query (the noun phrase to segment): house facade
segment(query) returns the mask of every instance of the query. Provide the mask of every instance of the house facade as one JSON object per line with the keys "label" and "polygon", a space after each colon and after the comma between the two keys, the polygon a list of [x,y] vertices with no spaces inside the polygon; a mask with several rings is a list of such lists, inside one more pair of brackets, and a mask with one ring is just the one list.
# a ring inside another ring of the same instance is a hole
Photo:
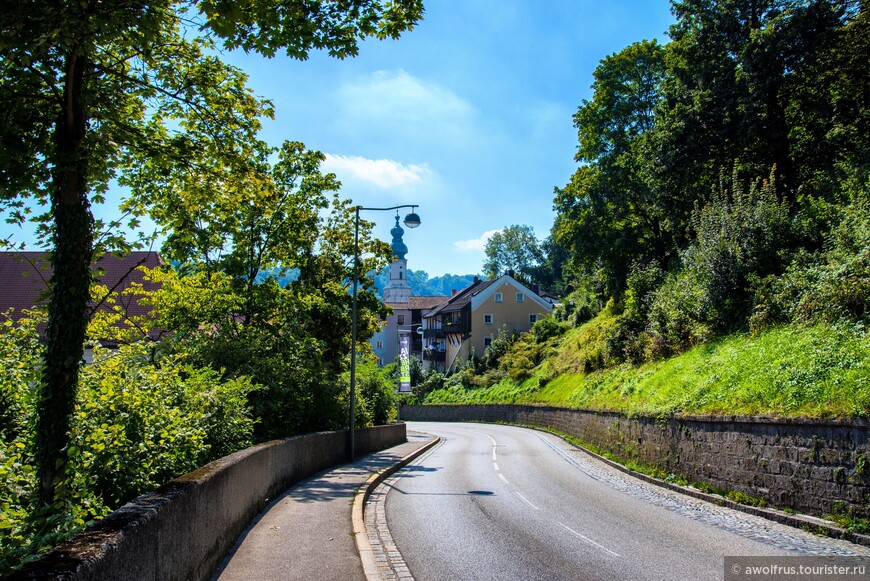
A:
{"label": "house facade", "polygon": [[472,284],[430,311],[423,315],[424,368],[445,371],[452,369],[458,361],[467,360],[472,353],[482,355],[503,328],[512,333],[528,332],[538,319],[552,312],[554,303],[517,280],[509,273],[495,279],[485,281],[475,278]]}

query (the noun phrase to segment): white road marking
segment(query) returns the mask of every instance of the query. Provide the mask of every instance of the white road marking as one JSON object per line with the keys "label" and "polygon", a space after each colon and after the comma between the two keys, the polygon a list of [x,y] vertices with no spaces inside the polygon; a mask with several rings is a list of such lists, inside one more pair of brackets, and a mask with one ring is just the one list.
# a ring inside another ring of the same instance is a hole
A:
{"label": "white road marking", "polygon": [[493,466],[495,470],[496,471],[498,472],[499,471],[499,467],[497,462],[493,462]]}
{"label": "white road marking", "polygon": [[614,552],[599,544],[578,532],[572,529],[566,525],[560,522],[556,524],[558,524],[566,530],[578,537],[584,540],[590,544],[609,554],[613,556],[619,557],[620,555]]}
{"label": "white road marking", "polygon": [[535,510],[539,510],[539,508],[531,502],[525,497],[520,493],[516,491],[513,491],[516,496],[517,496],[523,501]]}
{"label": "white road marking", "polygon": [[509,484],[508,480],[505,478],[503,474],[499,472],[498,475],[501,480],[506,484]]}

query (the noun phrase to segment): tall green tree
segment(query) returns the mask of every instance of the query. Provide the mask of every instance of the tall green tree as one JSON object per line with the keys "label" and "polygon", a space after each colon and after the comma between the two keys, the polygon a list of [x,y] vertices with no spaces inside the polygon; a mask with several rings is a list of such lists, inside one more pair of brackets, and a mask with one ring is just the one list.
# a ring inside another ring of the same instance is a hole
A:
{"label": "tall green tree", "polygon": [[657,150],[661,153],[660,176],[672,192],[682,199],[702,199],[716,186],[720,169],[729,172],[735,160],[746,179],[767,176],[770,168],[775,167],[779,193],[794,201],[800,188],[829,185],[827,194],[836,189],[837,165],[844,150],[852,149],[855,134],[843,128],[853,128],[865,94],[844,92],[845,85],[854,88],[855,75],[866,78],[866,45],[849,34],[861,26],[846,26],[861,17],[855,0],[684,0],[672,2],[677,22],[671,27],[667,56],[668,73],[663,89]]}
{"label": "tall green tree", "polygon": [[555,207],[560,216],[554,228],[557,242],[572,251],[577,266],[584,269],[604,269],[614,290],[622,289],[632,262],[642,257],[666,262],[670,255],[674,237],[679,231],[679,220],[674,218],[676,211],[654,179],[651,164],[654,159],[651,135],[655,127],[656,108],[660,100],[660,87],[664,73],[664,50],[656,41],[640,41],[602,60],[594,73],[593,99],[582,103],[574,117],[579,145],[575,158],[581,165],[565,187],[556,190]]}
{"label": "tall green tree", "polygon": [[[295,142],[285,142],[277,153],[277,163],[257,162],[248,174],[227,175],[219,191],[194,174],[183,189],[154,192],[157,198],[169,201],[151,215],[173,232],[164,248],[166,257],[176,262],[174,272],[160,274],[164,288],[155,295],[156,310],[162,314],[164,327],[173,330],[179,350],[191,353],[198,364],[216,369],[230,377],[249,376],[265,389],[254,391],[250,397],[257,421],[257,438],[262,440],[343,426],[342,387],[339,382],[350,347],[350,303],[348,283],[353,277],[354,210],[349,201],[338,199],[339,183],[333,174],[321,174],[320,165],[326,157]],[[360,334],[363,341],[374,331],[378,316],[386,316],[369,278],[362,276],[358,293]],[[371,223],[363,222],[360,234],[364,273],[385,266],[390,254],[389,246],[371,238]],[[289,270],[296,274],[284,285],[280,280]]]}
{"label": "tall green tree", "polygon": [[532,227],[527,225],[512,225],[497,232],[489,238],[485,246],[486,259],[483,265],[484,274],[489,278],[496,278],[508,271],[513,271],[515,276],[527,283],[532,283],[536,270],[544,261],[544,256],[539,242]]}
{"label": "tall green tree", "polygon": [[[339,59],[357,54],[359,39],[396,37],[423,16],[421,0],[353,0],[346,2],[313,3],[306,0],[233,1],[223,0],[145,2],[134,0],[26,0],[5,6],[0,15],[0,198],[18,220],[23,220],[34,201],[48,206],[45,229],[50,238],[53,265],[44,376],[37,416],[37,454],[42,497],[51,499],[64,471],[64,456],[88,317],[88,301],[93,257],[105,247],[96,243],[91,204],[102,201],[113,178],[129,186],[133,199],[151,188],[147,181],[127,180],[131,168],[146,165],[169,184],[185,173],[208,173],[218,185],[221,171],[245,166],[249,157],[258,155],[256,136],[262,116],[271,116],[271,105],[254,97],[245,85],[245,74],[211,55],[218,44],[271,56],[282,50],[294,58],[305,59],[311,49],[323,49]],[[108,239],[106,246],[125,248],[123,239]]]}

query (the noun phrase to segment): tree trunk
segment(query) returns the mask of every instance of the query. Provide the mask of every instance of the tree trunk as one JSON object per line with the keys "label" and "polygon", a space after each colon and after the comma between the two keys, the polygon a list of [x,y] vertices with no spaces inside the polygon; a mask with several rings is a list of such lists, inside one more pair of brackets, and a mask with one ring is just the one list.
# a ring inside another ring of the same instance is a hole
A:
{"label": "tree trunk", "polygon": [[86,60],[74,51],[66,57],[63,102],[55,124],[53,140],[55,155],[52,182],[51,210],[54,221],[51,290],[49,305],[44,373],[37,409],[36,436],[36,455],[41,497],[50,503],[59,492],[58,487],[64,478],[69,430],[77,387],[87,325],[93,251],[93,223],[86,180],[87,160],[83,145],[87,124],[83,94],[84,75],[87,64]]}

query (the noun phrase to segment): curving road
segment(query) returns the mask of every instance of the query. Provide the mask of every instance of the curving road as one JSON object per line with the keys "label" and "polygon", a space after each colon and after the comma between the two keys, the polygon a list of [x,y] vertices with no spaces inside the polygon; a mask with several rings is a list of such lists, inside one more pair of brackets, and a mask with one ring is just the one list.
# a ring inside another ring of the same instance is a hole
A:
{"label": "curving road", "polygon": [[410,423],[409,428],[441,436],[442,443],[391,479],[386,500],[386,519],[396,545],[416,581],[492,579],[530,580],[633,579],[723,579],[723,556],[824,555],[869,555],[868,549],[850,543],[817,537],[799,530],[662,489],[611,468],[552,435],[528,429],[486,424]]}

